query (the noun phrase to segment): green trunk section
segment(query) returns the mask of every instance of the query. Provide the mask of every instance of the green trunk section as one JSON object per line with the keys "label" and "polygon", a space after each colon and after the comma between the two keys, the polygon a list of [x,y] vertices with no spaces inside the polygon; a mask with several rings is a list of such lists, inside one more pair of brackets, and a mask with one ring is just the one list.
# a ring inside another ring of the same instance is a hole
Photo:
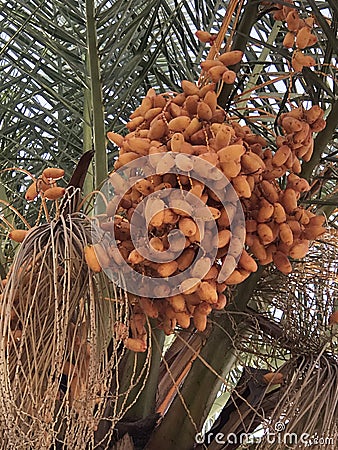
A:
{"label": "green trunk section", "polygon": [[[181,398],[177,395],[161,424],[154,433],[146,448],[148,450],[170,450],[174,449],[185,450],[191,450],[195,442],[196,433],[200,432],[204,421],[214,401],[222,383],[218,376],[207,367],[200,359],[196,359],[182,387],[181,392],[185,405],[183,405]],[[246,329],[243,319],[243,313],[254,289],[261,275],[261,269],[238,288],[236,297],[231,305],[226,309],[227,313],[221,314],[215,321],[211,334],[201,352],[201,356],[221,377],[225,378],[233,366],[236,359],[234,344],[234,337],[245,333]],[[243,326],[238,326],[243,322]]]}
{"label": "green trunk section", "polygon": [[156,396],[158,387],[158,379],[163,347],[165,338],[163,331],[155,328],[152,332],[152,341],[151,364],[150,372],[147,378],[145,386],[138,400],[134,406],[130,411],[130,416],[140,418],[144,418],[151,414],[155,413]]}
{"label": "green trunk section", "polygon": [[[130,352],[126,356],[127,360],[120,377],[120,384],[121,402],[124,402],[124,393],[130,390],[130,385],[136,381],[143,369],[144,371],[140,380],[131,390],[128,395],[128,400],[125,404],[129,405],[138,397],[134,405],[129,409],[124,418],[137,419],[143,418],[155,412],[156,397],[158,386],[158,379],[163,347],[165,337],[164,332],[156,328],[152,328],[152,335],[151,362],[147,361],[147,353],[138,353]],[[147,375],[147,370],[144,370],[145,366],[151,364],[149,373]],[[155,326],[155,322],[151,320],[151,327]],[[137,358],[136,369],[135,368],[135,358]],[[140,390],[143,387],[142,391],[139,396]]]}
{"label": "green trunk section", "polygon": [[92,115],[93,137],[95,153],[95,185],[97,189],[107,176],[108,171],[106,149],[105,135],[104,116],[103,103],[102,88],[100,72],[100,63],[99,59],[96,29],[95,6],[94,0],[86,0],[87,37],[89,61],[90,87],[92,103]]}

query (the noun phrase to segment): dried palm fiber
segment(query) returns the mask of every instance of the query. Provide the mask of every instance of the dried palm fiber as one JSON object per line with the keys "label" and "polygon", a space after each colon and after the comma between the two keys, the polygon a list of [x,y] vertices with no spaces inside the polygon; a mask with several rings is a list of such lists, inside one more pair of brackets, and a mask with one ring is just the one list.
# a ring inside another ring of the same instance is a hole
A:
{"label": "dried palm fiber", "polygon": [[2,337],[0,351],[0,448],[41,449],[63,444],[70,449],[96,448],[102,438],[100,432],[100,420],[104,415],[112,425],[106,443],[115,423],[123,416],[128,406],[129,391],[120,392],[116,381],[118,377],[118,366],[125,351],[122,347],[120,338],[114,330],[115,320],[128,325],[129,312],[125,297],[120,295],[102,274],[94,276],[83,259],[84,246],[90,241],[90,221],[80,214],[63,216],[31,230],[17,253],[2,295],[0,327]]}
{"label": "dried palm fiber", "polygon": [[281,368],[285,378],[285,383],[275,395],[275,408],[270,412],[268,426],[270,433],[277,429],[279,423],[283,423],[283,432],[279,435],[280,442],[272,444],[267,439],[263,439],[261,444],[257,448],[266,450],[275,449],[284,449],[286,444],[290,444],[290,439],[293,439],[294,448],[302,449],[306,447],[304,439],[315,449],[335,450],[338,437],[337,421],[338,415],[338,361],[337,357],[324,348],[320,354],[309,354],[293,358]]}
{"label": "dried palm fiber", "polygon": [[[278,296],[278,308],[284,307],[284,316],[281,321],[283,332],[283,339],[288,345],[291,355],[290,361],[281,369],[285,375],[286,383],[281,390],[277,405],[271,414],[271,427],[282,418],[285,425],[285,432],[294,433],[299,437],[304,433],[308,434],[314,449],[335,449],[338,436],[338,367],[336,329],[330,325],[330,317],[337,308],[338,290],[337,279],[338,273],[338,237],[337,232],[333,230],[313,245],[310,254],[298,267],[291,277],[293,287],[289,288],[289,295]],[[298,442],[297,448],[304,448],[304,443]],[[261,448],[268,449],[273,447],[262,444]],[[281,445],[272,448],[285,448]]]}
{"label": "dried palm fiber", "polygon": [[[242,341],[236,345],[237,350],[260,359],[260,363],[283,374],[284,383],[272,392],[269,385],[259,405],[254,408],[247,404],[247,411],[239,417],[246,432],[253,432],[260,422],[266,432],[266,436],[259,445],[252,447],[265,450],[274,449],[283,449],[293,440],[292,448],[306,448],[301,438],[306,433],[306,438],[314,449],[335,449],[338,436],[338,390],[337,379],[338,369],[336,328],[332,326],[332,313],[337,309],[338,287],[337,283],[338,269],[337,261],[338,239],[337,231],[331,231],[313,244],[307,257],[301,262],[295,263],[293,273],[286,277],[281,275],[277,279],[275,270],[267,271],[260,281],[253,299],[253,304],[258,304],[263,311],[256,313],[250,309],[247,319],[252,323],[251,332],[247,337],[247,342]],[[278,432],[278,427],[283,427],[282,431]],[[276,436],[274,440],[271,436],[272,432]]]}
{"label": "dried palm fiber", "polygon": [[334,330],[330,323],[330,315],[337,309],[338,287],[337,283],[338,271],[338,236],[337,231],[330,229],[325,235],[312,243],[308,255],[301,261],[294,262],[292,275],[284,276],[272,269],[268,271],[259,283],[252,302],[258,304],[260,309],[265,309],[264,316],[273,324],[279,325],[281,333],[277,341],[286,349],[294,355],[319,354],[325,345],[329,345],[332,352],[336,352],[336,343],[334,339]]}

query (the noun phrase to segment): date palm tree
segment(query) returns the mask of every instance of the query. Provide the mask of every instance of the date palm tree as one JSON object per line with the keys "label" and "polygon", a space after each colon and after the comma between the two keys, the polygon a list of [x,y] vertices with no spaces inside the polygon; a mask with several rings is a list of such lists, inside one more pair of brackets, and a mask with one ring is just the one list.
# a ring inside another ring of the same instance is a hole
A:
{"label": "date palm tree", "polygon": [[[311,183],[310,193],[302,198],[303,205],[326,215],[328,226],[334,231],[337,227],[337,142],[338,102],[337,98],[338,12],[335,0],[294,2],[260,2],[256,0],[192,1],[157,0],[141,1],[87,0],[83,2],[51,0],[9,0],[0,10],[0,96],[1,213],[5,221],[1,228],[0,276],[6,278],[16,249],[8,238],[8,223],[19,229],[18,210],[31,225],[42,215],[36,202],[27,203],[23,195],[31,180],[22,169],[37,175],[47,166],[64,168],[68,180],[81,154],[93,148],[96,154],[89,169],[84,188],[85,195],[100,187],[113,166],[117,148],[105,138],[108,131],[126,134],[126,122],[151,87],[160,92],[181,92],[181,80],[197,81],[200,74],[200,63],[210,49],[196,38],[195,32],[200,29],[213,33],[224,32],[223,46],[244,52],[243,62],[237,68],[237,82],[222,88],[217,101],[228,114],[249,125],[254,132],[265,137],[274,151],[270,133],[278,128],[277,119],[291,104],[320,105],[325,112],[326,128],[316,135],[313,158],[302,165],[301,175]],[[223,312],[213,315],[206,333],[177,330],[174,340],[169,341],[152,323],[152,351],[140,356],[115,348],[116,359],[120,357],[118,374],[109,374],[113,388],[118,383],[120,392],[128,392],[127,400],[114,399],[115,406],[101,413],[107,419],[97,423],[95,438],[84,443],[90,448],[134,448],[191,450],[195,444],[195,435],[210,425],[223,407],[230,404],[229,390],[236,389],[246,399],[238,384],[243,368],[250,365],[271,372],[281,367],[290,357],[290,341],[283,341],[287,316],[286,285],[299,286],[293,290],[293,300],[302,304],[297,325],[303,332],[296,335],[299,340],[311,334],[313,316],[306,313],[314,282],[302,288],[301,266],[296,264],[296,275],[282,276],[272,268],[262,267],[230,293],[232,300]],[[302,17],[314,17],[317,41],[307,52],[316,58],[316,66],[296,72],[291,69],[292,51],[282,45],[287,30],[284,22],[273,17],[279,5],[296,8]],[[331,235],[332,248],[326,239],[316,245],[315,258],[306,260],[307,274],[326,263],[327,276],[318,278],[317,302],[311,305],[322,316],[317,325],[323,336],[330,335],[330,340],[317,341],[335,347],[328,318],[335,306],[334,299],[323,301],[324,296],[337,294],[329,281],[336,275],[337,243]],[[109,286],[96,290],[92,285],[88,299],[98,295],[118,298],[121,294]],[[75,238],[88,239],[86,228],[78,227]],[[105,310],[99,307],[100,325],[108,326],[104,320]],[[85,284],[91,276],[85,271],[80,273]],[[265,410],[268,416],[274,409],[276,401]],[[76,296],[84,295],[79,284],[75,290]],[[108,423],[114,413],[118,420],[112,420],[115,432]],[[112,337],[104,331],[101,342]],[[59,448],[54,441],[48,444],[53,448]],[[292,340],[292,349],[298,346]]]}

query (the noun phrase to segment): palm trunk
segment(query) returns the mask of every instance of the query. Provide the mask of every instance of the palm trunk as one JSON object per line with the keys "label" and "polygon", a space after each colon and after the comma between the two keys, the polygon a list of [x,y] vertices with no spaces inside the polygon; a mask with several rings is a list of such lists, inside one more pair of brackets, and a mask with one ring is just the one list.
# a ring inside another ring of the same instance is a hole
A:
{"label": "palm trunk", "polygon": [[236,297],[225,313],[216,318],[211,332],[201,352],[200,357],[196,359],[189,374],[187,375],[180,393],[175,399],[164,418],[161,424],[155,431],[146,448],[148,450],[171,450],[176,447],[182,450],[191,450],[195,442],[195,436],[200,431],[222,383],[233,366],[236,359],[234,343],[234,338],[246,332],[245,322],[242,326],[243,313],[259,278],[261,274],[261,269],[238,288]]}

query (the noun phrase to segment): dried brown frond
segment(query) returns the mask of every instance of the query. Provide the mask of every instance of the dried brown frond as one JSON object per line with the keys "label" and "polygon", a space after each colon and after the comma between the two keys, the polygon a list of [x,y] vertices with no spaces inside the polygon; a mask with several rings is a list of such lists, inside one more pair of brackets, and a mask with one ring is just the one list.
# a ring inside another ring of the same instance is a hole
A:
{"label": "dried brown frond", "polygon": [[[102,441],[108,447],[114,427],[135,400],[130,394],[134,386],[139,386],[142,377],[149,369],[149,353],[146,359],[142,374],[132,380],[131,386],[123,391],[120,387],[119,367],[125,351],[114,327],[116,321],[128,324],[129,310],[126,299],[104,275],[92,273],[85,262],[83,252],[85,245],[91,241],[89,220],[80,215],[60,218],[37,227],[31,231],[19,249],[2,293],[0,331],[3,338],[0,350],[1,381],[0,386],[0,414],[1,418],[0,435],[1,449],[17,448],[46,448],[57,443],[83,450],[90,441],[94,447]],[[102,430],[107,423],[113,426]]]}

